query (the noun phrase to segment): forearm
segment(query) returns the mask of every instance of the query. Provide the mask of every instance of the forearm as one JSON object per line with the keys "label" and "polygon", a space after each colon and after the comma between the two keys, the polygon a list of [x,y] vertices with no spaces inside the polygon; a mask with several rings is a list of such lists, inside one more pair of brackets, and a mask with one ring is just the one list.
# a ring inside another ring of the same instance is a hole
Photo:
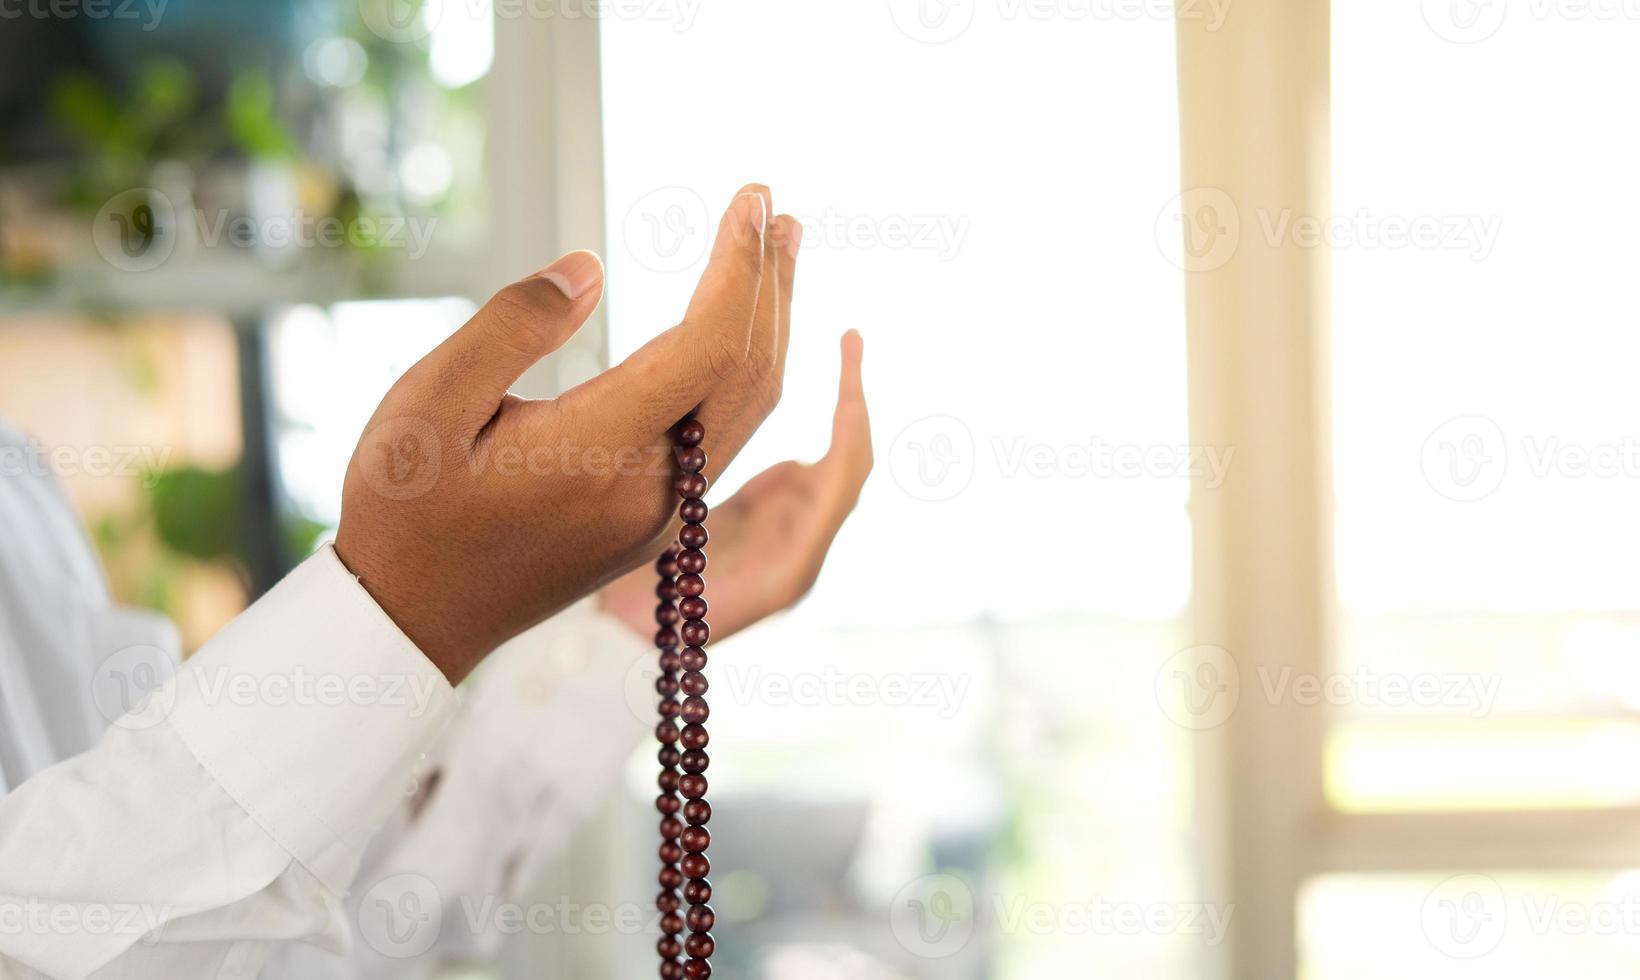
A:
{"label": "forearm", "polygon": [[349,929],[338,911],[369,837],[400,801],[410,772],[455,710],[455,692],[358,587],[328,549],[309,560],[208,644],[140,709],[118,721],[96,748],[31,777],[0,803],[0,896],[8,915],[0,924],[0,976],[167,978],[180,976],[253,977],[273,941],[304,940],[346,947]]}

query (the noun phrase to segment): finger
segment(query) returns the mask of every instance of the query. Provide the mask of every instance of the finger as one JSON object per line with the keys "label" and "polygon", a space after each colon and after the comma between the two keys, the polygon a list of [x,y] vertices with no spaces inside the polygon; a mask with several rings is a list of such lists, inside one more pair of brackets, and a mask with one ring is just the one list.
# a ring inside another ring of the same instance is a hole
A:
{"label": "finger", "polygon": [[567,401],[618,406],[620,433],[630,440],[645,440],[667,429],[703,401],[711,391],[733,378],[746,360],[764,269],[764,243],[768,211],[766,187],[750,185],[732,201],[721,222],[711,257],[681,324],[658,335],[616,366],[564,395]]}
{"label": "finger", "polygon": [[764,275],[754,316],[748,355],[736,376],[710,393],[695,414],[709,433],[710,449],[704,474],[709,481],[715,481],[759,426],[778,399],[781,381],[774,372],[779,340],[781,301],[779,287],[780,271],[786,255],[772,224],[764,244]]}
{"label": "finger", "polygon": [[790,215],[781,215],[776,220],[783,250],[777,279],[779,291],[779,339],[777,347],[775,369],[777,376],[783,377],[791,334],[791,305],[796,263],[801,244],[803,225]]}
{"label": "finger", "polygon": [[464,436],[476,433],[495,415],[512,384],[532,365],[564,344],[595,310],[602,292],[603,267],[596,253],[575,250],[560,258],[539,273],[509,285],[494,295],[470,320],[413,366],[394,387],[395,394],[412,396],[417,403],[451,413],[450,420]]}
{"label": "finger", "polygon": [[848,330],[841,339],[842,365],[837,406],[834,414],[831,444],[821,464],[836,473],[845,488],[852,488],[850,506],[874,464],[869,418],[862,382],[863,340],[856,330]]}

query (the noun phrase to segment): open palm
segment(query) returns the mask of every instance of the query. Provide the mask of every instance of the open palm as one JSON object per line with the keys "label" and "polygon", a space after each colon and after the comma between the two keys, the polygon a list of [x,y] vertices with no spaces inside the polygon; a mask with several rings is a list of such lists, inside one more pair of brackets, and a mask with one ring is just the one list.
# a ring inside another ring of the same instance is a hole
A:
{"label": "open palm", "polygon": [[[830,445],[824,457],[814,463],[782,462],[758,474],[725,502],[712,509],[707,571],[712,599],[709,617],[715,638],[725,637],[797,602],[815,583],[832,541],[854,507],[873,462],[868,415],[861,382],[862,338],[851,330],[842,339],[842,371]],[[644,636],[654,631],[654,572],[646,565],[609,584],[599,596],[604,609]]]}

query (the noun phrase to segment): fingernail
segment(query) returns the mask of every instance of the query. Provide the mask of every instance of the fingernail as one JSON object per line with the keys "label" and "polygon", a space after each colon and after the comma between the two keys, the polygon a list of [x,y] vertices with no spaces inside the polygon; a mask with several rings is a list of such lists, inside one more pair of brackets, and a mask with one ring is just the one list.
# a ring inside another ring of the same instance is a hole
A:
{"label": "fingernail", "polygon": [[785,245],[788,253],[792,260],[796,258],[800,249],[804,228],[800,221],[788,217],[786,224],[786,238]]}
{"label": "fingernail", "polygon": [[745,236],[740,240],[749,243],[757,243],[761,241],[766,229],[767,211],[765,199],[761,193],[752,192],[740,195],[732,204],[733,223],[738,236]]}
{"label": "fingernail", "polygon": [[569,252],[536,274],[557,287],[569,300],[577,299],[594,287],[602,280],[603,272],[601,261],[595,253],[583,250]]}

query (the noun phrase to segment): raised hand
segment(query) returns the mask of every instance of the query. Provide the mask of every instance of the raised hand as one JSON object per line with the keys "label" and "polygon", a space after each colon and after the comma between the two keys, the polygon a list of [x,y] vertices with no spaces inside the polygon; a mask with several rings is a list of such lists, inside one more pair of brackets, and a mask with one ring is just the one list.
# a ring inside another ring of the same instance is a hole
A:
{"label": "raised hand", "polygon": [[[715,639],[727,636],[795,603],[813,586],[834,538],[854,507],[873,462],[868,414],[861,379],[862,340],[851,330],[842,339],[842,373],[830,447],[824,457],[811,465],[788,460],[761,472],[724,503],[712,509],[707,573],[712,601],[709,616]],[[646,565],[610,584],[600,592],[601,607],[644,637],[654,632],[654,574]]]}
{"label": "raised hand", "polygon": [[695,409],[710,431],[711,472],[721,472],[776,404],[784,363],[776,318],[764,312],[780,304],[780,242],[795,241],[799,226],[787,215],[770,220],[768,188],[751,184],[732,202],[720,225],[712,255],[682,321],[609,370],[551,400],[525,400],[506,391],[530,365],[563,344],[586,320],[602,296],[603,266],[591,252],[571,252],[541,272],[502,289],[471,320],[409,370],[385,396],[348,466],[336,553],[404,633],[455,683],[496,646],[644,561],[673,518],[668,428]]}

